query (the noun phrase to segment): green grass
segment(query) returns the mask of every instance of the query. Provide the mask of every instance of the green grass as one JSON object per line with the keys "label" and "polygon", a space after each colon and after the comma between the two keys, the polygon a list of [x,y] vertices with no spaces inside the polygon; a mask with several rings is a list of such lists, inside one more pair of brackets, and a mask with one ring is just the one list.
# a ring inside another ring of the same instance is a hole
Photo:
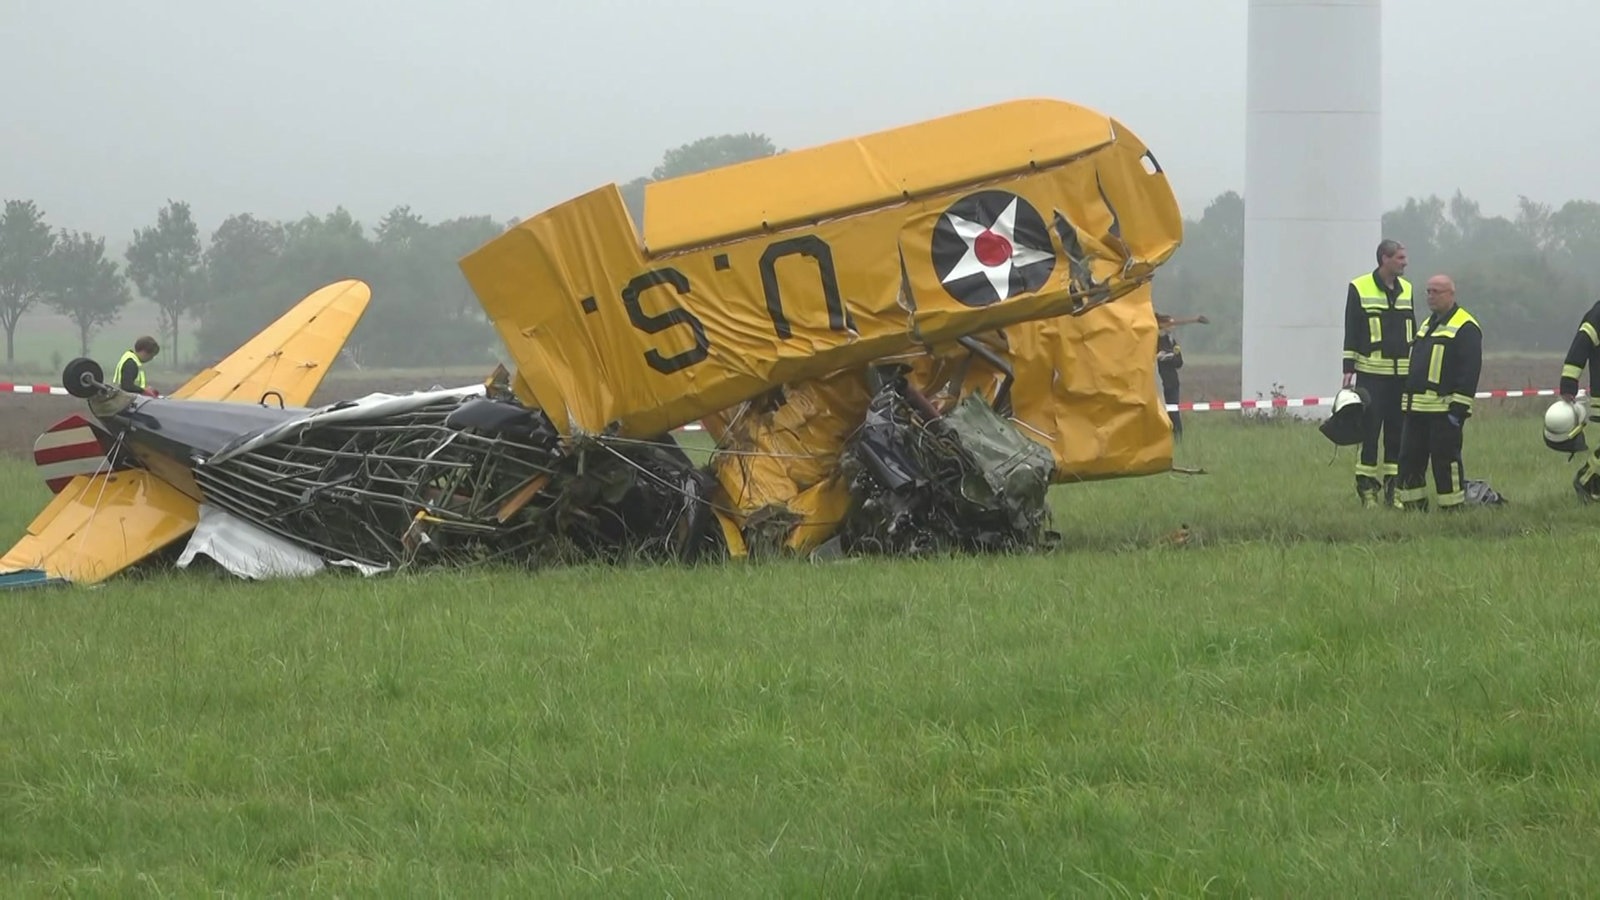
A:
{"label": "green grass", "polygon": [[[191,894],[839,895],[844,894],[1412,896],[1416,894],[1584,894],[1600,875],[1593,835],[1600,826],[1600,634],[1588,572],[1595,511],[1575,503],[1568,464],[1539,443],[1537,419],[1489,412],[1467,426],[1468,467],[1511,497],[1511,506],[1453,517],[1355,509],[1350,464],[1307,425],[1243,424],[1230,414],[1191,414],[1178,461],[1210,472],[1058,488],[1054,503],[1069,550],[1035,557],[556,570],[529,577],[475,571],[365,580],[347,575],[250,586],[196,571],[6,596],[0,618],[0,878],[16,893]],[[26,466],[5,466],[0,539],[19,532],[45,495]],[[1181,523],[1197,536],[1180,548],[1164,538]]]}

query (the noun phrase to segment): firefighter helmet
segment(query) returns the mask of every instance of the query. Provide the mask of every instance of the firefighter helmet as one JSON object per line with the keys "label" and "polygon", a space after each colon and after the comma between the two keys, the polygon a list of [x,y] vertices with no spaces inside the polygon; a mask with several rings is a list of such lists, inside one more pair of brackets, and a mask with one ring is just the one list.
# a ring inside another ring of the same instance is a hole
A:
{"label": "firefighter helmet", "polygon": [[1586,450],[1586,441],[1583,433],[1589,416],[1587,404],[1560,398],[1548,407],[1544,417],[1544,441],[1548,447],[1559,452],[1577,453]]}
{"label": "firefighter helmet", "polygon": [[1364,418],[1370,414],[1370,394],[1363,386],[1342,388],[1334,397],[1332,414],[1319,426],[1319,430],[1333,443],[1340,446],[1348,446],[1361,443],[1364,435]]}

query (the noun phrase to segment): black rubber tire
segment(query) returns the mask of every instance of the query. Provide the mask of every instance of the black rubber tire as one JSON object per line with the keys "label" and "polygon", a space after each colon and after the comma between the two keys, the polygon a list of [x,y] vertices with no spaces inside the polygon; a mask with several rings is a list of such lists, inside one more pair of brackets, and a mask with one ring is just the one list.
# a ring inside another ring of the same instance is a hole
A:
{"label": "black rubber tire", "polygon": [[104,374],[100,365],[93,359],[81,357],[74,359],[67,364],[63,372],[63,386],[74,398],[85,399],[94,396],[103,382]]}

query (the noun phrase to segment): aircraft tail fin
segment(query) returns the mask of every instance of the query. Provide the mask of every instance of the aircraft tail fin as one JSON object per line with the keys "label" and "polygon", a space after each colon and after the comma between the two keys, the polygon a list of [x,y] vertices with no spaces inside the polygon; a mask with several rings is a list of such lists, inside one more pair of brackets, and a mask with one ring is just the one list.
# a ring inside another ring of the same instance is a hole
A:
{"label": "aircraft tail fin", "polygon": [[196,374],[192,379],[170,395],[174,399],[186,399],[259,403],[275,392],[283,406],[307,406],[370,302],[371,288],[358,279],[346,279],[314,291],[222,361]]}

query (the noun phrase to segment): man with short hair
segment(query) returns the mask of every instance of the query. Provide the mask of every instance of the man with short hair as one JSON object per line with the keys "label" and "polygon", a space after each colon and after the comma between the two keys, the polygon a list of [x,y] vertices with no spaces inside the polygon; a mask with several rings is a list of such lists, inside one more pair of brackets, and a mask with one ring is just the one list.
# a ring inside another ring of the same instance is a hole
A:
{"label": "man with short hair", "polygon": [[159,396],[157,392],[147,387],[144,365],[160,353],[159,345],[153,337],[141,336],[135,343],[132,349],[124,352],[119,360],[113,377],[116,384],[124,391],[152,396]]}
{"label": "man with short hair", "polygon": [[1432,314],[1416,332],[1402,403],[1404,415],[1395,505],[1405,509],[1426,509],[1428,505],[1426,479],[1430,461],[1441,510],[1459,509],[1466,499],[1461,461],[1463,427],[1471,414],[1482,364],[1482,329],[1475,318],[1457,304],[1453,280],[1444,275],[1434,275],[1427,283],[1427,305]]}
{"label": "man with short hair", "polygon": [[[1409,368],[1409,359],[1416,328],[1411,284],[1402,277],[1408,261],[1405,247],[1396,240],[1384,239],[1376,249],[1377,268],[1349,282],[1344,320],[1343,387],[1354,385],[1367,391],[1369,406],[1364,416],[1365,432],[1355,468],[1356,491],[1365,507],[1377,507],[1380,489],[1387,504],[1392,502],[1398,468],[1402,422],[1400,401]],[[1378,455],[1380,435],[1382,439],[1382,461]]]}

